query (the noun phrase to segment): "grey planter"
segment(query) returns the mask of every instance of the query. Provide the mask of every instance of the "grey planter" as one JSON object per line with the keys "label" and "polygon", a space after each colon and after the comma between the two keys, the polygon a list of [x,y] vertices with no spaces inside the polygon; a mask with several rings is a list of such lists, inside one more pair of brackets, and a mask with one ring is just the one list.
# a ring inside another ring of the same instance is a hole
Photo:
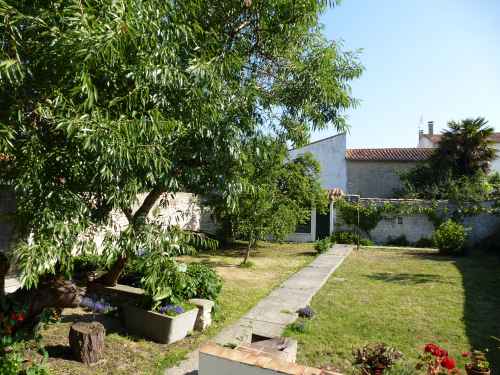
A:
{"label": "grey planter", "polygon": [[156,342],[169,344],[181,340],[187,336],[187,334],[193,331],[198,312],[197,308],[187,311],[174,317],[171,317],[151,311],[149,311],[130,305],[125,305],[120,308],[120,312],[122,320],[126,329],[132,334],[148,338]]}

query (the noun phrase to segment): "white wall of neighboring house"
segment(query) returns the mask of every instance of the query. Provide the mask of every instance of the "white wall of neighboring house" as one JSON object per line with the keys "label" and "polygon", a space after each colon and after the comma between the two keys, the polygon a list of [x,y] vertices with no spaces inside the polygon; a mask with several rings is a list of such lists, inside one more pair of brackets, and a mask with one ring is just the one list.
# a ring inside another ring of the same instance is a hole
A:
{"label": "white wall of neighboring house", "polygon": [[290,151],[290,157],[293,158],[308,152],[312,153],[321,166],[321,173],[320,178],[321,184],[324,189],[332,189],[339,188],[346,192],[347,182],[347,170],[345,157],[346,147],[346,134],[342,133],[307,145],[301,148]]}
{"label": "white wall of neighboring house", "polygon": [[491,162],[491,172],[499,172],[500,174],[500,145],[499,143],[495,143],[496,154],[496,158]]}

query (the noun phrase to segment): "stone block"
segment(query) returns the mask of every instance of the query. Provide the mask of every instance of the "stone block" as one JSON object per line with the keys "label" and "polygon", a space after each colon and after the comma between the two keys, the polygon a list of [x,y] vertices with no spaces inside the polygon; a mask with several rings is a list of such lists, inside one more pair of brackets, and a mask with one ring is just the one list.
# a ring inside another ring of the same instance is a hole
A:
{"label": "stone block", "polygon": [[199,375],[277,375],[281,374],[298,375],[341,375],[332,371],[318,369],[300,365],[275,358],[264,354],[257,349],[249,349],[244,351],[236,349],[225,348],[212,343],[207,343],[200,348],[199,359]]}
{"label": "stone block", "polygon": [[246,352],[260,353],[265,356],[268,356],[282,360],[293,363],[295,363],[296,359],[298,345],[296,340],[290,338],[282,337],[276,337],[271,339],[254,342],[249,345],[242,345],[237,348],[238,350]]}
{"label": "stone block", "polygon": [[196,320],[194,328],[198,331],[203,331],[211,325],[212,321],[212,311],[214,306],[214,302],[210,300],[206,299],[201,299],[195,298],[188,301],[191,304],[196,306],[198,310],[198,314]]}

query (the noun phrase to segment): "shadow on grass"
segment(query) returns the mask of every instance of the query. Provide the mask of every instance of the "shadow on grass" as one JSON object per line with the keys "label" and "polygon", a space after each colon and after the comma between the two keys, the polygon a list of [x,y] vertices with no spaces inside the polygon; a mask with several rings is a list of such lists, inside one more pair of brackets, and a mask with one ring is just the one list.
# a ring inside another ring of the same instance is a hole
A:
{"label": "shadow on grass", "polygon": [[62,345],[58,344],[60,345],[49,345],[45,346],[45,350],[46,350],[48,355],[50,358],[54,358],[61,359],[69,361],[76,361],[72,354],[71,349],[68,345]]}
{"label": "shadow on grass", "polygon": [[388,282],[392,283],[409,284],[416,285],[418,284],[433,283],[437,282],[442,283],[450,283],[442,279],[442,275],[430,274],[404,273],[375,273],[365,276],[373,280]]}
{"label": "shadow on grass", "polygon": [[492,374],[500,374],[500,343],[493,338],[495,337],[500,338],[500,257],[482,253],[479,253],[465,257],[460,257],[456,259],[455,264],[462,274],[465,295],[464,318],[466,325],[467,335],[473,347],[480,350],[489,349],[487,355],[493,369]]}
{"label": "shadow on grass", "polygon": [[422,257],[428,260],[453,262],[461,273],[465,297],[463,316],[466,327],[466,333],[473,349],[483,350],[488,349],[487,357],[491,364],[493,374],[500,374],[500,342],[494,338],[500,338],[500,260],[499,256],[477,251],[464,256],[452,257],[437,254],[413,253],[407,253],[415,256]]}

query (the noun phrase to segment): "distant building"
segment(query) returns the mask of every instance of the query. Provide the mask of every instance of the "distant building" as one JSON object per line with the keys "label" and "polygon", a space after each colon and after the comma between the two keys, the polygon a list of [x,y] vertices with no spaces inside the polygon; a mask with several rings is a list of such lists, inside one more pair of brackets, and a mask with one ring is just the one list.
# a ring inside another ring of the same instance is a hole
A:
{"label": "distant building", "polygon": [[[426,160],[432,154],[433,148],[386,148],[346,149],[346,133],[337,135],[313,142],[301,148],[289,151],[292,158],[310,152],[320,164],[321,168],[320,181],[323,188],[329,191],[331,195],[339,195],[340,190],[345,195],[358,195],[371,198],[393,198],[395,192],[401,188],[400,173],[414,167],[418,161]],[[305,242],[314,241],[319,238],[327,236],[333,232],[336,221],[332,203],[329,211],[325,214],[318,214],[313,208],[310,222],[299,226],[296,232],[289,237],[290,241]]]}
{"label": "distant building", "polygon": [[[421,148],[437,148],[441,140],[442,136],[441,134],[434,134],[434,122],[429,120],[427,133],[424,133],[424,129],[419,131],[418,147]],[[496,132],[489,138],[494,144],[494,146],[497,152],[497,158],[491,162],[491,172],[500,172],[500,133]]]}
{"label": "distant building", "polygon": [[418,161],[426,160],[432,154],[433,148],[382,148],[346,149],[346,133],[335,135],[309,144],[299,149],[295,149],[290,152],[292,158],[305,153],[310,152],[320,164],[321,168],[320,180],[323,188],[327,190],[338,188],[347,194],[357,194],[363,197],[390,198],[394,197],[394,191],[401,188],[399,174],[414,167]]}

